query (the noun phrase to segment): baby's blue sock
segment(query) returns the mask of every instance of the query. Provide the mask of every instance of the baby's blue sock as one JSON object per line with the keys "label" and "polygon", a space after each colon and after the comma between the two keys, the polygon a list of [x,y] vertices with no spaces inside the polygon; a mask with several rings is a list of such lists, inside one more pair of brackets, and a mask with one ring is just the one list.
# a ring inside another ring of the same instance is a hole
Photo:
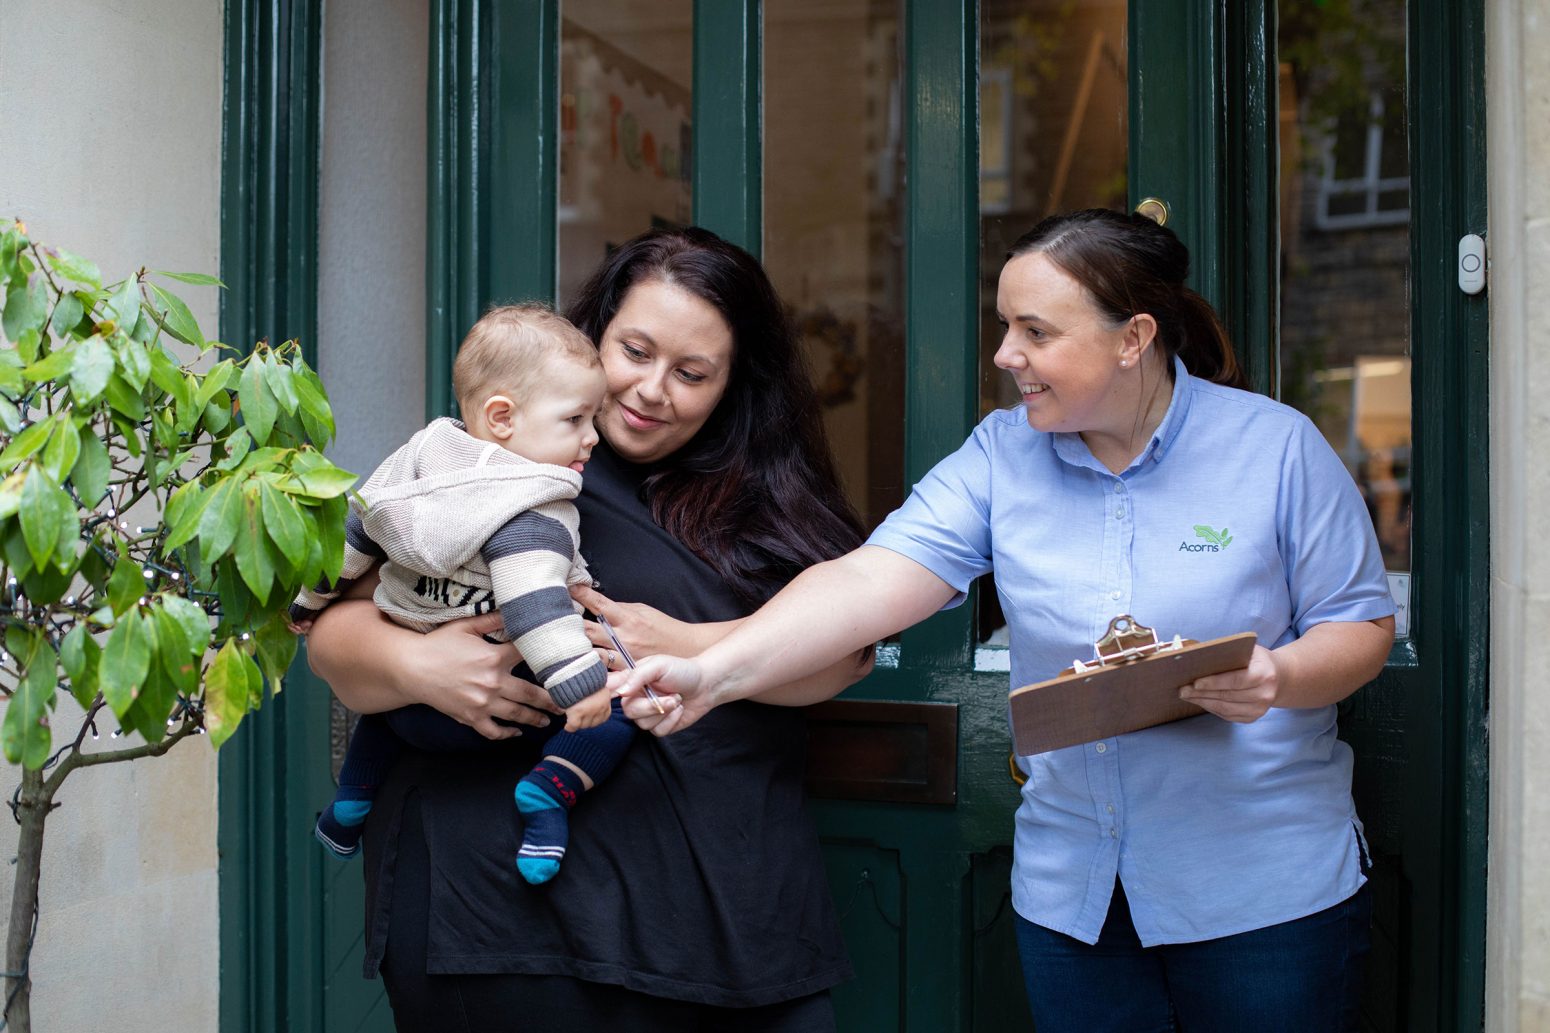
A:
{"label": "baby's blue sock", "polygon": [[524,820],[524,832],[516,863],[523,878],[533,885],[545,883],[556,875],[563,859],[568,839],[568,812],[584,788],[580,774],[560,763],[546,764],[541,762],[518,783],[515,792],[516,805]]}
{"label": "baby's blue sock", "polygon": [[352,788],[341,787],[336,798],[318,817],[314,832],[316,838],[334,855],[342,859],[349,859],[359,851],[364,821],[372,806],[369,795],[363,798],[347,798]]}

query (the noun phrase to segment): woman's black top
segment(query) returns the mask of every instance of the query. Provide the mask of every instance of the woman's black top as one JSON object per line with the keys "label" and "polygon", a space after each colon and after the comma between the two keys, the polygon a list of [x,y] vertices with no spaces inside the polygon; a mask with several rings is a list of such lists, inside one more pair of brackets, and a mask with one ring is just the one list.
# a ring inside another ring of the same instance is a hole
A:
{"label": "woman's black top", "polygon": [[[540,736],[534,733],[472,753],[406,753],[383,785],[366,827],[367,976],[374,976],[386,942],[399,817],[409,792],[419,796],[431,861],[428,972],[560,974],[623,986],[653,995],[720,1006],[752,1007],[801,997],[833,986],[851,976],[802,787],[806,743],[802,710],[740,701],[717,708],[683,732],[662,739],[639,733],[619,768],[571,811],[569,846],[559,874],[548,884],[530,887],[516,872],[521,820],[512,801],[515,783],[542,754]],[[696,623],[735,619],[749,612],[708,565],[654,523],[638,492],[648,470],[626,462],[599,443],[589,464],[579,505],[582,551],[603,594],[618,601],[647,603],[678,619]]]}

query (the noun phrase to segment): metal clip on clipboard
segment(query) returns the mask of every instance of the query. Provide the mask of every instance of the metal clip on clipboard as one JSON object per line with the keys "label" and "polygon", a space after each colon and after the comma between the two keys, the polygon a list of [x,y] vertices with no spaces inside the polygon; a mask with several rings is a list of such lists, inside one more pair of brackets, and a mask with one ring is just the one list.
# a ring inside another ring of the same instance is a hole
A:
{"label": "metal clip on clipboard", "polygon": [[1074,660],[1070,672],[1080,674],[1097,667],[1109,667],[1132,662],[1158,653],[1181,650],[1187,641],[1176,635],[1170,642],[1160,643],[1154,629],[1139,624],[1128,614],[1117,616],[1110,621],[1106,633],[1094,644],[1094,658],[1086,662]]}

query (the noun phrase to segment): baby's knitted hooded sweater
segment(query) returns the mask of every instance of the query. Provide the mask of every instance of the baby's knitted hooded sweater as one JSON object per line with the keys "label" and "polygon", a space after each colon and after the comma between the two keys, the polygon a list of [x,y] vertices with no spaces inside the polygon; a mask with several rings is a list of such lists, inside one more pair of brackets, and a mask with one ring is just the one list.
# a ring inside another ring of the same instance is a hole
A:
{"label": "baby's knitted hooded sweater", "polygon": [[346,526],[345,562],[338,583],[301,593],[291,608],[293,620],[312,618],[379,560],[383,561],[374,601],[394,622],[424,632],[446,622],[499,608],[506,633],[558,706],[568,707],[603,687],[607,670],[591,647],[566,585],[591,582],[579,552],[578,516],[572,501],[581,489],[581,475],[567,468],[533,462],[469,435],[460,422],[445,417],[431,422],[379,466],[359,493],[365,505],[353,499]]}

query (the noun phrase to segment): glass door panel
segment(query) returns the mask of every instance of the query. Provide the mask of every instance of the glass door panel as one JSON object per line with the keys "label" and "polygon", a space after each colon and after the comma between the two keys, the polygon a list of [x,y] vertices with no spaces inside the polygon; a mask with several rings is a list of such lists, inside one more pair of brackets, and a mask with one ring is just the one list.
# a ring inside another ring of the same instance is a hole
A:
{"label": "glass door panel", "polygon": [[653,227],[687,225],[691,217],[691,108],[693,0],[661,0],[648,6],[624,0],[566,0],[560,35],[560,101],[558,255],[558,304],[562,309],[609,250]]}
{"label": "glass door panel", "polygon": [[767,0],[764,6],[764,264],[791,311],[819,391],[829,438],[848,494],[870,530],[903,500],[904,304],[903,200],[905,161],[902,102],[901,6],[898,0]]}
{"label": "glass door panel", "polygon": [[1281,399],[1308,414],[1344,460],[1366,499],[1400,610],[1401,634],[1406,633],[1411,543],[1411,429],[1410,218],[1405,45],[1407,12],[1404,0],[1369,0],[1359,5],[1283,4],[1279,16],[1281,291],[1279,378]]}
{"label": "glass door panel", "polygon": [[[979,415],[1020,403],[1013,380],[992,361],[1002,336],[995,309],[997,283],[1007,250],[1015,240],[1049,214],[1088,207],[1125,208],[1128,183],[1128,5],[1122,0],[1100,0],[1029,3],[1024,0],[981,0],[980,124]],[[976,639],[983,645],[1005,646],[1006,628],[990,575],[981,584]],[[1005,663],[1005,655],[981,654],[981,668]]]}

